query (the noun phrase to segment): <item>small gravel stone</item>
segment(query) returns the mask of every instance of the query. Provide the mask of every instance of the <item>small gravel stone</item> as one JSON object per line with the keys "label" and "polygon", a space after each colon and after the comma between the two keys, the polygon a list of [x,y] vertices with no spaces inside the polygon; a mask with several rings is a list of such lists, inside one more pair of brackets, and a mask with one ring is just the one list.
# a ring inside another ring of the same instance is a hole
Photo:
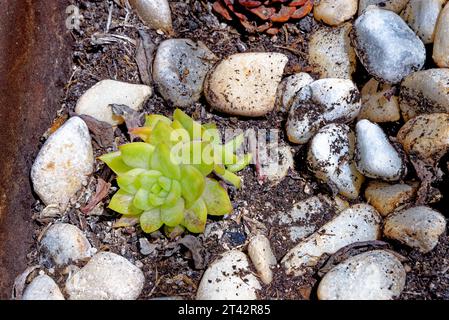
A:
{"label": "small gravel stone", "polygon": [[401,128],[397,136],[398,141],[402,144],[406,153],[411,156],[415,156],[431,164],[437,162],[449,149],[449,114],[445,113],[432,113],[434,114],[421,115],[410,120]]}
{"label": "small gravel stone", "polygon": [[433,52],[433,58],[435,62],[439,67],[444,68],[449,68],[449,4],[446,4],[439,16],[435,31],[435,36]]}
{"label": "small gravel stone", "polygon": [[91,139],[88,128],[84,121],[77,117],[72,117],[54,133],[50,136],[41,149],[31,169],[31,178],[35,192],[46,205],[57,205],[63,213],[70,200],[81,188],[86,181],[88,176],[92,173],[94,160]]}
{"label": "small gravel stone", "polygon": [[39,275],[28,285],[23,295],[22,300],[65,300],[65,299],[58,286],[53,279],[46,275]]}
{"label": "small gravel stone", "polygon": [[164,31],[165,33],[170,34],[173,32],[171,12],[169,4],[167,0],[130,0],[129,2],[131,6],[136,12],[143,22],[148,26],[152,28],[157,30],[159,29]]}
{"label": "small gravel stone", "polygon": [[260,167],[260,174],[266,179],[272,183],[277,184],[281,182],[287,175],[290,169],[294,168],[294,163],[293,154],[291,148],[287,145],[281,142],[279,143],[259,144],[258,148],[258,152]]}
{"label": "small gravel stone", "polygon": [[414,248],[415,248],[424,253],[430,252],[438,244],[439,236],[446,230],[446,221],[444,216],[437,211],[425,206],[418,206],[394,213],[388,216],[385,221],[384,230],[384,235],[389,238],[397,240],[402,243]]}
{"label": "small gravel stone", "polygon": [[425,44],[433,43],[434,39],[436,24],[441,11],[444,4],[447,0],[410,0],[401,15],[408,24],[412,28]]}
{"label": "small gravel stone", "polygon": [[343,79],[330,78],[328,79],[320,79],[303,88],[296,96],[289,114],[286,126],[287,135],[290,142],[298,144],[304,144],[308,142],[317,131],[328,123],[336,122],[343,123],[353,121],[358,115],[361,108],[361,101],[360,94],[356,86],[351,80]]}
{"label": "small gravel stone", "polygon": [[110,106],[112,104],[118,104],[125,105],[136,111],[141,110],[145,101],[152,95],[152,91],[151,87],[144,85],[133,84],[112,80],[102,80],[89,89],[81,96],[76,105],[75,112],[80,115],[88,115],[100,121],[106,122],[114,126],[124,122],[123,118],[114,115]]}
{"label": "small gravel stone", "polygon": [[199,285],[196,298],[198,300],[256,300],[257,296],[256,291],[262,288],[256,277],[251,273],[248,260],[245,254],[236,250],[225,252],[218,260],[211,264],[204,274]]}
{"label": "small gravel stone", "polygon": [[271,268],[277,264],[277,261],[272,251],[269,239],[263,235],[257,235],[250,240],[248,247],[248,252],[249,256],[257,271],[263,283],[268,284],[272,283],[273,275]]}
{"label": "small gravel stone", "polygon": [[357,204],[343,211],[317,231],[300,243],[286,254],[282,261],[287,273],[291,275],[299,276],[305,273],[307,267],[314,267],[318,262],[320,258],[323,254],[331,254],[348,245],[356,242],[378,240],[381,233],[381,217],[373,207],[365,204]]}
{"label": "small gravel stone", "polygon": [[321,78],[337,78],[352,79],[352,75],[355,71],[356,67],[356,55],[350,41],[349,34],[352,28],[351,23],[347,23],[337,28],[328,28],[324,27],[319,29],[312,34],[309,41],[309,63],[314,67],[314,71],[319,73]]}
{"label": "small gravel stone", "polygon": [[404,288],[406,280],[406,273],[404,268],[395,255],[387,251],[379,250],[374,250],[351,257],[335,267],[326,274],[321,281],[318,287],[317,295],[320,300],[390,300],[399,296]]}
{"label": "small gravel stone", "polygon": [[312,77],[307,73],[301,72],[290,76],[284,79],[279,86],[280,100],[281,107],[281,111],[288,112],[290,109],[296,95],[302,88],[308,85],[314,81]]}
{"label": "small gravel stone", "polygon": [[263,116],[274,109],[275,105],[277,89],[281,81],[284,69],[289,59],[284,54],[269,52],[253,52],[251,53],[241,53],[230,56],[220,62],[216,66],[209,74],[205,82],[205,95],[208,102],[213,108],[228,114],[253,117]]}
{"label": "small gravel stone", "polygon": [[157,245],[153,244],[151,244],[147,238],[140,238],[139,241],[141,255],[142,254],[146,256],[150,255],[156,251]]}
{"label": "small gravel stone", "polygon": [[394,181],[398,180],[406,174],[406,167],[400,155],[392,145],[380,126],[365,119],[358,122],[356,126],[357,143],[356,148],[356,163],[359,171],[366,176],[373,178],[377,178],[389,181]]}
{"label": "small gravel stone", "polygon": [[420,39],[401,18],[394,12],[374,7],[369,7],[355,22],[351,36],[358,57],[365,68],[370,74],[380,81],[394,84],[399,82],[408,75],[415,71],[420,70],[424,65],[426,58],[426,51],[424,45]]}
{"label": "small gravel stone", "polygon": [[361,90],[362,100],[362,107],[358,119],[367,119],[373,122],[379,123],[399,121],[401,117],[399,105],[399,98],[394,94],[395,90],[391,85],[380,83],[372,77]]}
{"label": "small gravel stone", "polygon": [[400,106],[405,122],[416,116],[424,113],[449,112],[449,90],[447,90],[449,81],[449,69],[440,68],[442,69],[432,69],[416,72],[407,77],[401,84],[400,93]]}
{"label": "small gravel stone", "polygon": [[371,181],[365,190],[365,199],[384,217],[388,215],[394,211],[398,208],[402,206],[410,203],[416,195],[417,187],[416,185],[400,184],[389,184],[384,182],[376,181]]}
{"label": "small gravel stone", "polygon": [[354,155],[355,136],[351,129],[347,125],[337,124],[331,124],[324,127],[315,135],[310,144],[308,155],[308,162],[316,177],[329,185],[332,189],[346,197],[354,200],[358,197],[364,178],[357,170],[353,159]]}
{"label": "small gravel stone", "polygon": [[357,14],[361,15],[365,10],[369,6],[373,5],[384,9],[392,11],[398,14],[404,9],[407,4],[409,0],[360,0],[359,3],[359,13]]}
{"label": "small gravel stone", "polygon": [[153,78],[157,86],[158,90],[165,99],[177,107],[188,107],[200,99],[203,89],[203,84],[207,73],[217,60],[217,57],[201,42],[196,43],[189,39],[170,39],[164,41],[160,44],[155,57],[153,67]]}
{"label": "small gravel stone", "polygon": [[65,265],[85,259],[90,258],[94,250],[84,234],[80,229],[73,225],[64,223],[58,223],[51,226],[45,233],[40,243],[40,249],[44,263],[47,261],[52,262],[59,266]]}
{"label": "small gravel stone", "polygon": [[108,252],[100,252],[93,257],[86,265],[67,280],[66,285],[66,290],[70,300],[134,300],[138,298],[143,288],[145,278],[142,271],[126,259],[116,254]]}
{"label": "small gravel stone", "polygon": [[358,0],[321,0],[315,4],[314,9],[314,18],[319,21],[322,21],[332,26],[336,26],[352,18],[357,12]]}

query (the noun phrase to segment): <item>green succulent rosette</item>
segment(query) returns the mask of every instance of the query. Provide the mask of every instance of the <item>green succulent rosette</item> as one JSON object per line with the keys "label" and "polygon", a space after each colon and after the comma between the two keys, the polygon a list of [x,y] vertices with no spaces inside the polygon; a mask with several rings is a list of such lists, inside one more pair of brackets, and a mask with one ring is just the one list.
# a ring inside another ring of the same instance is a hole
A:
{"label": "green succulent rosette", "polygon": [[133,134],[137,135],[144,141],[126,144],[119,147],[119,151],[103,155],[100,159],[108,165],[117,176],[118,190],[109,203],[109,208],[127,217],[134,217],[139,219],[142,230],[147,233],[151,233],[165,226],[166,233],[181,232],[185,229],[193,233],[200,233],[204,231],[208,215],[221,216],[231,213],[233,208],[226,189],[212,177],[211,173],[237,188],[241,187],[241,179],[235,173],[245,168],[251,162],[251,154],[246,154],[239,158],[235,153],[245,140],[242,134],[226,144],[221,144],[221,135],[214,124],[201,125],[179,109],[174,112],[173,120],[161,115],[148,115],[144,126],[132,130]]}

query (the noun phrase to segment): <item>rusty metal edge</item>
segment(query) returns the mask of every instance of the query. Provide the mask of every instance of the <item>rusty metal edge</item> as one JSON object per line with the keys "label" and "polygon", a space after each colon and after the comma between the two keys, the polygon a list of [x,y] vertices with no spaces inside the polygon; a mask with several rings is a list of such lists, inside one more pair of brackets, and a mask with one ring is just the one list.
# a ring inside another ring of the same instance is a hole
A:
{"label": "rusty metal edge", "polygon": [[9,299],[14,278],[26,268],[27,254],[34,243],[33,236],[33,225],[31,219],[31,208],[35,200],[29,178],[29,170],[38,151],[40,138],[49,126],[59,108],[64,86],[70,70],[70,36],[65,27],[65,10],[69,0],[48,1],[18,0],[3,0],[0,12],[0,217],[0,299]]}

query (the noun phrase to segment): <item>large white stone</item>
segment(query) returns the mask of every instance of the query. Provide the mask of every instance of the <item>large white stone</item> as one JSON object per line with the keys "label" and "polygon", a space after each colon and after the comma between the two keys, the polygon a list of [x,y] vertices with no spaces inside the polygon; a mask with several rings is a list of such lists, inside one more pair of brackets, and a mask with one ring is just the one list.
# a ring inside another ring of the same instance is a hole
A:
{"label": "large white stone", "polygon": [[379,81],[395,84],[399,82],[408,75],[415,71],[420,70],[424,65],[426,58],[426,51],[423,42],[397,14],[391,11],[377,8],[378,7],[369,7],[354,23],[352,34],[351,34],[356,53],[366,70]]}
{"label": "large white stone", "polygon": [[433,54],[433,58],[435,62],[439,67],[444,68],[449,68],[449,2],[441,12],[436,26],[434,43]]}
{"label": "large white stone", "polygon": [[248,248],[248,254],[260,277],[262,281],[266,284],[271,284],[273,277],[273,273],[270,267],[276,266],[277,262],[272,250],[269,239],[263,235],[257,235],[251,239]]}
{"label": "large white stone", "polygon": [[161,95],[176,107],[188,107],[199,100],[203,91],[203,86],[206,75],[218,58],[201,42],[195,42],[189,39],[170,39],[162,42],[159,46],[153,64],[153,78]]}
{"label": "large white stone", "polygon": [[338,25],[342,23],[347,20],[351,19],[357,12],[358,2],[357,0],[320,0],[315,4],[314,9],[314,18],[327,24],[334,26]]}
{"label": "large white stone", "polygon": [[129,2],[133,8],[145,24],[150,27],[155,29],[159,29],[169,34],[173,32],[171,12],[169,4],[167,0],[130,0]]}
{"label": "large white stone", "polygon": [[296,95],[302,88],[308,85],[314,81],[312,77],[307,73],[302,72],[290,76],[282,80],[281,84],[279,86],[279,90],[281,109],[283,111],[289,111]]}
{"label": "large white stone", "polygon": [[316,232],[304,240],[288,252],[282,261],[287,273],[295,276],[299,276],[305,273],[306,268],[315,266],[318,262],[323,254],[332,254],[344,247],[355,242],[368,241],[379,239],[381,231],[381,217],[373,207],[365,204],[357,204],[345,210],[340,213]]}
{"label": "large white stone", "polygon": [[359,171],[366,176],[373,178],[378,178],[389,181],[395,181],[400,179],[406,172],[406,167],[403,162],[402,158],[390,142],[380,126],[365,119],[358,122],[356,126],[357,143],[356,146],[356,163]]}
{"label": "large white stone", "polygon": [[337,124],[331,124],[324,127],[315,135],[310,144],[308,155],[308,162],[316,177],[329,185],[332,189],[346,197],[354,200],[358,197],[364,178],[355,167],[354,156],[355,135],[347,125]]}
{"label": "large white stone", "polygon": [[318,287],[317,295],[320,300],[389,300],[399,296],[404,288],[406,279],[406,273],[401,263],[395,255],[387,251],[381,250],[374,250],[351,257],[330,270],[323,278]]}
{"label": "large white stone", "polygon": [[303,88],[296,96],[289,114],[286,126],[287,135],[290,142],[298,144],[304,144],[308,142],[317,131],[328,123],[336,122],[343,123],[349,122],[355,119],[359,114],[361,107],[361,101],[360,94],[356,86],[351,80],[343,79],[330,78],[328,79],[320,79]]}
{"label": "large white stone", "polygon": [[324,27],[317,30],[311,35],[309,42],[309,62],[313,67],[315,72],[319,73],[321,78],[337,78],[352,79],[352,75],[355,71],[356,67],[356,54],[351,44],[349,36],[352,26],[350,23],[346,23],[338,28],[328,28]]}
{"label": "large white stone", "polygon": [[254,52],[250,53],[241,53],[230,56],[218,63],[210,72],[205,82],[204,91],[207,100],[211,107],[219,111],[233,115],[256,117],[265,115],[274,109],[275,105],[277,89],[282,77],[288,58],[284,54],[269,52]]}
{"label": "large white stone", "polygon": [[53,279],[46,275],[40,275],[33,279],[33,280],[26,288],[23,295],[22,300],[65,300],[65,299],[58,286]]}
{"label": "large white stone", "polygon": [[77,262],[84,259],[91,257],[94,250],[86,237],[80,229],[73,225],[64,223],[58,223],[51,226],[45,233],[40,243],[40,250],[44,260],[49,260],[59,266]]}
{"label": "large white stone", "polygon": [[50,136],[41,149],[31,169],[31,178],[35,192],[46,205],[56,205],[60,207],[62,211],[66,208],[71,198],[80,190],[82,186],[87,180],[88,176],[92,173],[94,160],[90,134],[87,126],[84,121],[77,117],[72,117],[54,133]]}
{"label": "large white stone", "polygon": [[364,193],[366,201],[370,204],[384,217],[391,213],[398,208],[411,202],[416,195],[417,187],[416,185],[400,184],[393,184],[377,181],[371,181],[366,188]]}
{"label": "large white stone", "polygon": [[102,80],[85,92],[80,98],[77,103],[75,110],[76,113],[82,115],[88,115],[100,121],[106,122],[112,125],[117,125],[123,123],[122,117],[114,116],[112,110],[109,106],[111,104],[120,104],[125,105],[135,110],[141,110],[145,101],[152,95],[152,90],[150,86],[133,84],[112,80]]}
{"label": "large white stone", "polygon": [[66,290],[70,300],[134,300],[138,298],[143,288],[145,279],[143,272],[138,268],[126,259],[116,254],[108,252],[100,252],[93,257],[86,265],[67,280],[66,285]]}
{"label": "large white stone", "polygon": [[390,10],[398,14],[404,9],[407,4],[409,0],[360,0],[359,3],[359,15],[361,15],[365,9],[369,6],[374,5],[387,10]]}
{"label": "large white stone", "polygon": [[245,254],[236,250],[225,252],[218,260],[217,260],[210,265],[204,274],[199,285],[196,298],[198,300],[257,300],[257,290],[261,289],[260,284],[255,276],[250,272],[248,259]]}

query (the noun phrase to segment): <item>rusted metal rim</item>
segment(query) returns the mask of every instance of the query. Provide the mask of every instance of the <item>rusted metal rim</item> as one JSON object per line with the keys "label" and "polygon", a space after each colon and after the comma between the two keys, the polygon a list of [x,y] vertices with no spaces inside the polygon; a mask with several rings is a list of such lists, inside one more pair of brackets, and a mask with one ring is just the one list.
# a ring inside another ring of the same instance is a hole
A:
{"label": "rusted metal rim", "polygon": [[60,107],[59,103],[63,93],[63,87],[70,70],[69,41],[69,34],[65,27],[65,10],[69,1],[61,1],[3,0],[0,14],[0,164],[0,299],[10,299],[13,279],[26,268],[26,255],[33,242],[33,231],[31,219],[31,207],[34,201],[29,176],[29,171],[39,146],[39,139],[51,122]]}

